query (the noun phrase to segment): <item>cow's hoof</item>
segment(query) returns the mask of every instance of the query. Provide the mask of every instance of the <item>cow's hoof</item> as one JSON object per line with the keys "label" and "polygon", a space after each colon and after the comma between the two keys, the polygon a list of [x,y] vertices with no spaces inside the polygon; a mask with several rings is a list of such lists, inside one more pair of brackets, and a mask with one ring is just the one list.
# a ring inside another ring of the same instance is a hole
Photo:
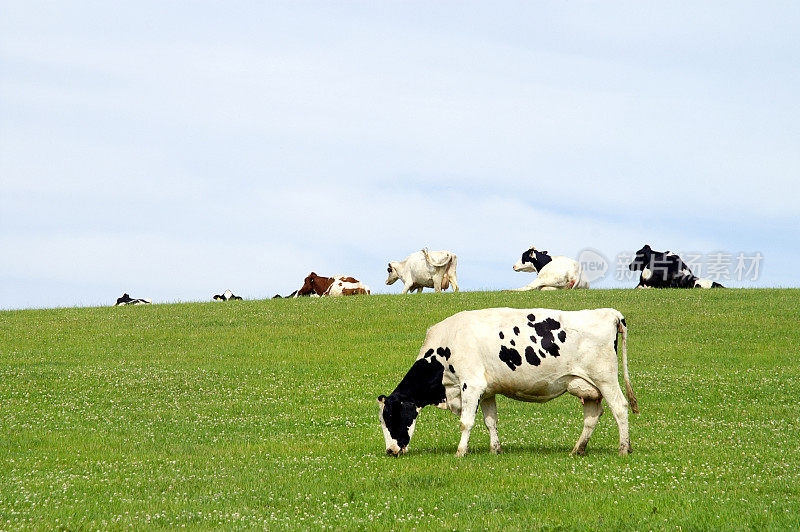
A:
{"label": "cow's hoof", "polygon": [[502,453],[502,449],[500,445],[496,445],[498,446],[492,446],[491,449],[491,453],[494,454],[500,454]]}
{"label": "cow's hoof", "polygon": [[619,455],[621,456],[630,454],[632,451],[630,443],[626,441],[626,442],[621,443],[620,448]]}
{"label": "cow's hoof", "polygon": [[466,456],[467,452],[467,450],[465,449],[458,449],[456,453],[455,454],[456,457],[462,457]]}
{"label": "cow's hoof", "polygon": [[587,454],[586,453],[585,449],[574,449],[574,450],[570,452],[570,456],[584,456]]}

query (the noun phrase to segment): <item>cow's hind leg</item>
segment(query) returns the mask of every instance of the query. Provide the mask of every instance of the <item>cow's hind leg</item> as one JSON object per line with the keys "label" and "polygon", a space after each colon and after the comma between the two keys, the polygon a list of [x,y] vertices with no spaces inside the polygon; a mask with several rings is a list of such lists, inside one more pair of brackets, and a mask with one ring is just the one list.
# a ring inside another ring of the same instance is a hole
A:
{"label": "cow's hind leg", "polygon": [[455,270],[454,268],[449,272],[448,276],[454,292],[459,292],[459,288],[457,283],[457,279]]}
{"label": "cow's hind leg", "polygon": [[620,446],[619,455],[627,455],[631,450],[631,445],[629,435],[628,412],[628,403],[623,394],[618,382],[616,381],[603,385],[598,382],[598,386],[602,395],[606,400],[619,427]]}
{"label": "cow's hind leg", "polygon": [[456,455],[460,457],[467,455],[468,443],[471,430],[474,425],[476,415],[482,393],[485,388],[485,384],[481,386],[469,383],[463,383],[461,397],[461,413],[460,418],[461,436]]}
{"label": "cow's hind leg", "polygon": [[602,397],[599,390],[591,383],[579,377],[574,377],[568,384],[567,389],[568,393],[580,398],[583,405],[584,415],[584,428],[571,454],[584,455],[588,441],[603,411],[601,404]]}
{"label": "cow's hind leg", "polygon": [[432,278],[434,291],[437,293],[441,292],[443,287],[444,279],[443,275],[441,274],[434,274]]}
{"label": "cow's hind leg", "polygon": [[575,455],[584,455],[586,451],[586,447],[591,436],[600,418],[603,413],[603,409],[601,405],[601,399],[594,400],[590,399],[582,399],[584,415],[584,425],[583,430],[574,448],[570,454]]}
{"label": "cow's hind leg", "polygon": [[501,453],[501,448],[497,428],[497,409],[495,396],[483,398],[480,404],[484,418],[484,422],[488,430],[490,437],[490,448],[492,453]]}

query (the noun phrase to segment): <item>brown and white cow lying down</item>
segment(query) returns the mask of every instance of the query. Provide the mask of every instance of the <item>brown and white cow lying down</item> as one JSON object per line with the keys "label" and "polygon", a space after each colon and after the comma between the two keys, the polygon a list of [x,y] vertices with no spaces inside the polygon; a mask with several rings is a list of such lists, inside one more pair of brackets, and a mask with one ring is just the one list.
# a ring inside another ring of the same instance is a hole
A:
{"label": "brown and white cow lying down", "polygon": [[339,275],[332,277],[323,277],[311,272],[304,280],[302,287],[294,294],[294,297],[313,295],[320,296],[330,296],[370,294],[369,287],[352,277]]}
{"label": "brown and white cow lying down", "polygon": [[[587,443],[603,411],[601,400],[605,398],[618,425],[621,456],[630,452],[628,407],[638,414],[637,402],[631,387],[627,365],[627,329],[623,315],[614,309],[571,311],[535,309],[492,308],[460,312],[429,328],[417,360],[390,396],[378,396],[379,417],[385,439],[387,455],[405,453],[413,434],[417,417],[423,407],[431,405],[450,410],[461,418],[461,437],[456,456],[465,456],[478,405],[482,409],[492,452],[501,451],[497,430],[497,411],[495,398],[497,394],[527,402],[546,402],[567,392],[580,398],[584,413],[584,428],[571,454],[584,454]],[[621,333],[621,353],[627,401],[618,383],[617,335]]]}

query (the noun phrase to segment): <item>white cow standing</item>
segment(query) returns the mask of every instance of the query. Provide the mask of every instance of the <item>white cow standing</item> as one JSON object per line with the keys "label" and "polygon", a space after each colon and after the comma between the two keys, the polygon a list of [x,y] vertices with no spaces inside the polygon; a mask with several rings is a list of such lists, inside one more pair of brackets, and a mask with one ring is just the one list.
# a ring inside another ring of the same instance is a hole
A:
{"label": "white cow standing", "polygon": [[[406,451],[414,431],[417,416],[423,407],[431,405],[450,410],[461,418],[461,436],[456,455],[465,456],[478,405],[482,410],[485,424],[489,432],[491,451],[497,453],[501,450],[497,429],[496,394],[527,402],[546,402],[567,392],[580,398],[584,412],[584,429],[571,453],[584,455],[587,443],[603,411],[601,400],[606,399],[619,428],[619,451],[622,456],[630,451],[628,407],[638,414],[637,401],[630,384],[627,363],[627,327],[622,313],[610,308],[576,311],[533,309],[492,308],[458,313],[429,328],[416,361],[390,396],[378,396],[379,416],[385,439],[387,454],[397,455]],[[621,354],[627,401],[620,387],[618,377],[617,334],[621,334]]]}
{"label": "white cow standing", "polygon": [[516,272],[538,272],[537,278],[525,287],[514,289],[514,291],[573,289],[589,288],[589,283],[579,262],[564,256],[550,257],[547,251],[538,251],[533,246],[521,255],[521,257],[513,267]]}
{"label": "white cow standing", "polygon": [[459,291],[456,274],[457,258],[455,254],[449,251],[430,251],[424,249],[409,255],[404,261],[391,261],[388,265],[388,277],[385,284],[390,285],[402,279],[403,285],[402,295],[415,290],[420,293],[424,287],[433,288],[437,292],[447,289],[451,283],[455,292]]}

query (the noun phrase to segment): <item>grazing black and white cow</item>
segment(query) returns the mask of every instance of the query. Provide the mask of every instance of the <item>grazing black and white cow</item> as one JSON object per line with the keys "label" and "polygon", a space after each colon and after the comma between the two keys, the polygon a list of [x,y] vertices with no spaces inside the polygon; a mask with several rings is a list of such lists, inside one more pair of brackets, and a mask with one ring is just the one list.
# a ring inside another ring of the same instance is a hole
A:
{"label": "grazing black and white cow", "polygon": [[637,253],[628,268],[633,271],[641,271],[639,283],[635,288],[724,288],[721,284],[710,280],[696,277],[678,255],[669,251],[663,252],[653,251],[649,245],[644,245]]}
{"label": "grazing black and white cow", "polygon": [[135,299],[130,297],[128,293],[124,293],[121,297],[116,300],[115,306],[135,305],[150,304],[153,302],[148,298]]}
{"label": "grazing black and white cow", "polygon": [[424,287],[432,288],[437,292],[447,289],[452,282],[454,293],[459,291],[457,280],[457,256],[449,251],[430,251],[426,248],[411,254],[403,261],[392,261],[388,263],[386,285],[393,285],[398,279],[403,282],[402,294],[412,291],[421,292]]}
{"label": "grazing black and white cow", "polygon": [[[492,453],[501,451],[497,430],[496,394],[531,402],[546,402],[567,392],[580,398],[584,412],[584,429],[571,453],[584,455],[587,443],[603,411],[600,400],[605,398],[618,425],[621,455],[630,452],[628,405],[638,414],[637,402],[630,383],[627,365],[627,329],[623,315],[614,309],[568,311],[533,309],[492,308],[458,313],[431,327],[428,331],[417,360],[390,396],[378,396],[379,415],[388,454],[397,455],[406,451],[414,431],[417,417],[423,407],[431,405],[450,410],[461,418],[461,437],[456,456],[465,456],[478,405],[482,410],[489,433]],[[621,334],[621,350],[623,373],[627,394],[627,401],[618,382],[617,334]]]}
{"label": "grazing black and white cow", "polygon": [[219,295],[219,294],[213,296],[213,300],[223,301],[236,300],[242,300],[242,297],[234,295],[230,290],[226,290],[223,294]]}
{"label": "grazing black and white cow", "polygon": [[537,278],[525,287],[514,289],[514,291],[547,290],[589,288],[589,282],[586,278],[579,262],[564,256],[552,257],[545,251],[539,251],[533,246],[524,252],[513,268],[517,272],[538,272]]}

